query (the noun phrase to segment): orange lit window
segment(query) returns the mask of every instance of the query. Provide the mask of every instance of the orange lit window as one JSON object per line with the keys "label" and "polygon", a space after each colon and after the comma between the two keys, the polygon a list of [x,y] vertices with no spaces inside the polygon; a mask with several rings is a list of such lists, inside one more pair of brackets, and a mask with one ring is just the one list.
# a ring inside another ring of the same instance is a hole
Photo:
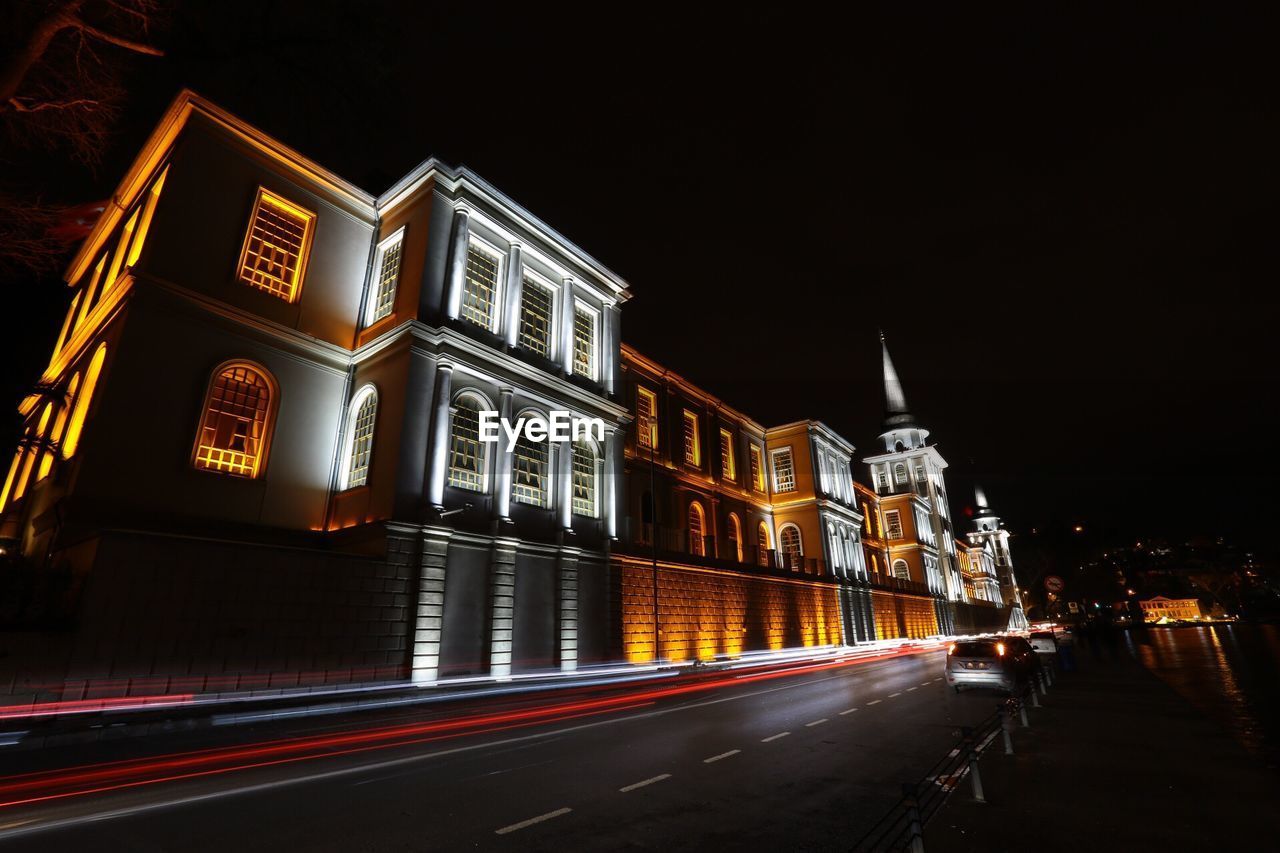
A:
{"label": "orange lit window", "polygon": [[24,444],[20,444],[14,456],[2,489],[0,489],[0,512],[3,512],[8,502],[8,498],[18,470],[23,458],[23,450]]}
{"label": "orange lit window", "polygon": [[795,525],[787,525],[779,533],[779,544],[785,567],[794,570],[799,570],[802,566],[803,551],[800,531]]}
{"label": "orange lit window", "polygon": [[797,488],[791,447],[787,447],[772,451],[772,460],[774,479],[774,492],[783,493],[795,491]]}
{"label": "orange lit window", "polygon": [[698,502],[690,503],[688,523],[689,553],[698,556],[705,556],[707,551],[705,517],[704,510]]}
{"label": "orange lit window", "polygon": [[884,519],[887,538],[892,539],[903,539],[903,531],[900,514],[899,510],[889,510],[884,513]]}
{"label": "orange lit window", "polygon": [[64,459],[70,459],[76,451],[85,420],[106,354],[106,344],[101,344],[95,353],[86,372],[84,381],[78,392],[69,420],[65,437],[61,445],[61,453]]}
{"label": "orange lit window", "polygon": [[657,424],[657,402],[656,395],[648,389],[638,386],[636,390],[637,394],[636,403],[636,435],[638,447],[647,449],[656,450],[658,445]]}
{"label": "orange lit window", "polygon": [[13,499],[16,501],[23,497],[36,459],[40,454],[40,449],[43,444],[53,407],[53,403],[47,403],[43,410],[37,426],[34,431],[29,431],[25,456],[13,493]]}
{"label": "orange lit window", "polygon": [[195,454],[195,468],[220,472],[248,478],[258,477],[269,445],[274,383],[265,372],[245,364],[232,364],[218,370],[209,388]]}
{"label": "orange lit window", "polygon": [[763,521],[758,525],[757,532],[758,552],[757,561],[761,566],[769,566],[769,552],[772,548],[768,527]]}
{"label": "orange lit window", "polygon": [[722,479],[736,481],[736,458],[734,450],[732,432],[722,428],[719,432],[721,457]]}
{"label": "orange lit window", "polygon": [[59,408],[50,437],[49,448],[44,451],[41,461],[37,479],[42,481],[50,472],[55,459],[55,451],[62,441],[80,380],[80,376],[76,374],[72,378],[67,387],[64,402]]}
{"label": "orange lit window", "polygon": [[239,266],[239,277],[241,281],[291,302],[295,301],[299,294],[312,240],[315,215],[261,188],[254,207]]}
{"label": "orange lit window", "polygon": [[684,410],[683,414],[684,436],[684,461],[691,465],[700,466],[701,462],[700,433],[698,415],[688,410]]}
{"label": "orange lit window", "polygon": [[749,448],[750,460],[750,469],[752,485],[755,491],[760,492],[765,492],[765,484],[762,460],[762,454],[758,445],[751,444]]}
{"label": "orange lit window", "polygon": [[743,550],[741,524],[737,515],[731,512],[728,517],[728,523],[727,532],[730,548],[730,552],[735,555],[737,562],[743,562]]}
{"label": "orange lit window", "polygon": [[54,360],[64,346],[71,331],[76,318],[83,292],[77,292],[74,296],[58,338],[54,350]]}
{"label": "orange lit window", "polygon": [[167,175],[167,166],[152,183],[144,201],[140,218],[137,223],[125,262],[125,267],[133,267],[140,255],[146,239],[154,212]]}
{"label": "orange lit window", "polygon": [[89,283],[84,290],[84,296],[80,304],[79,314],[72,328],[72,334],[84,322],[95,303],[95,299],[98,294],[98,286],[102,278],[107,262],[107,254],[104,253],[99,259],[91,276]]}

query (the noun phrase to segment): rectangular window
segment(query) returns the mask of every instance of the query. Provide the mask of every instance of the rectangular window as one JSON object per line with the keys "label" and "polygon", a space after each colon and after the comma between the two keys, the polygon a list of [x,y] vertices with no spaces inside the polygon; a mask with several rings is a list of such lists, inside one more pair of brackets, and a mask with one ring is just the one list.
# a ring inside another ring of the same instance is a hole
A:
{"label": "rectangular window", "polygon": [[547,500],[548,442],[533,442],[522,436],[514,447],[513,462],[512,497],[517,502],[537,506],[546,506]]}
{"label": "rectangular window", "polygon": [[585,377],[592,380],[596,380],[595,357],[595,335],[596,314],[589,309],[579,305],[575,307],[573,343],[573,374]]}
{"label": "rectangular window", "polygon": [[684,452],[684,461],[688,464],[695,466],[701,466],[701,457],[699,421],[697,414],[685,409],[683,413]]}
{"label": "rectangular window", "polygon": [[658,445],[657,424],[657,402],[656,395],[648,389],[641,387],[637,387],[636,412],[637,422],[637,445],[642,448],[656,450]]}
{"label": "rectangular window", "polygon": [[551,358],[552,323],[554,300],[554,292],[530,276],[524,275],[522,284],[518,342],[520,347],[547,358]]}
{"label": "rectangular window", "polygon": [[460,317],[491,331],[495,328],[496,313],[495,309],[502,262],[499,255],[473,241],[468,246],[466,270]]}
{"label": "rectangular window", "polygon": [[899,510],[889,510],[884,513],[884,518],[887,538],[892,539],[903,539],[903,533]]}
{"label": "rectangular window", "polygon": [[796,491],[796,487],[792,449],[788,447],[773,451],[771,456],[774,476],[774,492],[781,493]]}
{"label": "rectangular window", "polygon": [[766,487],[762,461],[762,454],[758,445],[751,444],[749,448],[750,460],[750,470],[752,485],[756,492],[764,492]]}
{"label": "rectangular window", "polygon": [[254,206],[239,265],[239,280],[290,302],[295,301],[299,294],[311,243],[315,215],[261,188]]}
{"label": "rectangular window", "polygon": [[887,471],[883,470],[877,471],[877,482],[880,489],[883,490],[889,488],[889,480]]}
{"label": "rectangular window", "polygon": [[374,269],[374,286],[368,309],[368,319],[365,326],[370,326],[393,313],[401,262],[404,227],[378,245],[375,256]]}
{"label": "rectangular window", "polygon": [[477,410],[469,406],[459,405],[454,413],[452,435],[449,474],[449,485],[473,491],[483,491],[483,472],[482,468],[483,452],[479,437],[479,415]]}
{"label": "rectangular window", "polygon": [[733,437],[730,431],[723,429],[719,430],[722,476],[724,480],[736,481],[736,462],[733,444]]}
{"label": "rectangular window", "polygon": [[596,488],[595,458],[592,452],[584,446],[582,442],[575,442],[573,446],[572,467],[572,510],[574,514],[592,517],[597,515],[595,498]]}

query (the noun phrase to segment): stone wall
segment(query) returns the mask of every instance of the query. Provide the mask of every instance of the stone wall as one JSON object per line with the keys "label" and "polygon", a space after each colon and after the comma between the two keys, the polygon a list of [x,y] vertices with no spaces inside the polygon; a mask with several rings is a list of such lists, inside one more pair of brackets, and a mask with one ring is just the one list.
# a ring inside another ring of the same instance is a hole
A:
{"label": "stone wall", "polygon": [[[813,581],[791,580],[709,568],[660,564],[658,616],[661,642],[658,657],[678,662],[694,659],[710,660],[719,655],[735,656],[743,652],[798,647],[833,645],[842,643],[840,612],[836,585]],[[621,571],[623,652],[625,660],[636,663],[653,659],[653,564],[627,558],[616,558]]]}
{"label": "stone wall", "polygon": [[933,599],[925,596],[917,596],[894,592],[872,590],[872,604],[877,640],[904,638],[917,639],[928,637],[940,633]]}

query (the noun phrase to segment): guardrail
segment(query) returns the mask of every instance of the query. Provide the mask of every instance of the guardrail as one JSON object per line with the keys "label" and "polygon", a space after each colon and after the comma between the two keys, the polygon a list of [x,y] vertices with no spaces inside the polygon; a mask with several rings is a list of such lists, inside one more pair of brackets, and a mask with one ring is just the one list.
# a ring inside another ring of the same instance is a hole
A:
{"label": "guardrail", "polygon": [[1036,669],[1031,679],[1017,693],[998,704],[995,712],[973,727],[963,727],[961,740],[917,782],[903,783],[901,799],[851,848],[854,853],[895,853],[899,851],[924,852],[924,828],[968,777],[974,801],[986,802],[980,774],[979,757],[1000,738],[1005,754],[1014,754],[1013,732],[1016,727],[1030,727],[1028,708],[1041,708],[1040,699],[1053,683],[1052,664],[1046,664]]}

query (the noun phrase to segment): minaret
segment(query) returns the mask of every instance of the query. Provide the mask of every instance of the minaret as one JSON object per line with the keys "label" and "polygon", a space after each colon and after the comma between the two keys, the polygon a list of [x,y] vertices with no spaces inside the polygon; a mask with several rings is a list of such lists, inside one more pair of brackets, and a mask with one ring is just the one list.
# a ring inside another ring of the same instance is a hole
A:
{"label": "minaret", "polygon": [[865,459],[871,470],[872,483],[881,500],[882,513],[886,519],[891,574],[902,578],[905,570],[911,580],[926,584],[935,597],[939,628],[942,633],[952,633],[954,625],[952,610],[945,601],[963,601],[965,597],[963,582],[958,573],[954,534],[951,525],[943,472],[948,465],[936,448],[927,444],[930,432],[921,426],[909,409],[902,384],[881,331],[880,335],[885,415],[879,440],[883,451]]}
{"label": "minaret", "polygon": [[1028,623],[1021,607],[1021,597],[1013,567],[1009,545],[1009,536],[1000,519],[990,507],[984,491],[980,485],[975,487],[975,498],[976,510],[973,520],[973,529],[968,535],[969,541],[975,545],[990,546],[994,555],[997,575],[1004,604],[1012,608],[1007,629],[1016,630],[1026,628]]}

